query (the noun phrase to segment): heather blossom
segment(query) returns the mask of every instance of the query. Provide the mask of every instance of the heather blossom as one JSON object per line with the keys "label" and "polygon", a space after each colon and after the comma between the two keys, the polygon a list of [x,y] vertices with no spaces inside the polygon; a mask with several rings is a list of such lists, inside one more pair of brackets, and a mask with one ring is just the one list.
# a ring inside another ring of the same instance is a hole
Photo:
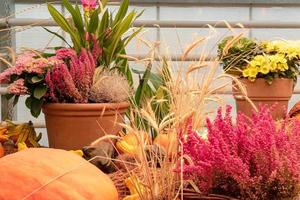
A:
{"label": "heather blossom", "polygon": [[228,107],[224,118],[220,108],[218,114],[214,122],[207,120],[208,135],[207,140],[200,137],[198,133],[189,126],[187,137],[182,138],[184,154],[192,159],[193,163],[186,163],[183,169],[185,178],[193,180],[202,192],[219,194],[231,196],[240,199],[258,199],[262,200],[275,199],[290,199],[299,195],[300,190],[300,126],[299,122],[286,120],[281,122],[276,122],[272,117],[268,108],[262,106],[259,113],[254,113],[251,120],[242,114],[238,114],[236,123],[233,123],[230,115],[231,107]]}
{"label": "heather blossom", "polygon": [[48,71],[45,78],[45,81],[48,87],[48,100],[51,102],[58,102],[81,103],[87,103],[93,81],[93,77],[96,66],[96,63],[94,57],[91,52],[83,48],[78,56],[75,51],[71,49],[62,49],[55,54],[60,58],[69,60],[67,62],[54,65],[53,69]]}

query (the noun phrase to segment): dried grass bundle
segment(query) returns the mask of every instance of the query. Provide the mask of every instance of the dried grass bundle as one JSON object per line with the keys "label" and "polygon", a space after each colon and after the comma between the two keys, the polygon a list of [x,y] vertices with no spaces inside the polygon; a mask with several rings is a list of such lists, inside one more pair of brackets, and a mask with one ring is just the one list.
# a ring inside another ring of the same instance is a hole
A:
{"label": "dried grass bundle", "polygon": [[[204,197],[195,185],[191,182],[184,182],[182,172],[175,172],[176,167],[183,164],[186,159],[178,156],[178,152],[182,151],[181,146],[178,142],[178,132],[185,133],[184,127],[189,118],[194,117],[192,127],[196,130],[202,130],[205,120],[214,108],[213,105],[220,103],[220,99],[216,93],[226,87],[231,80],[224,83],[215,83],[221,79],[232,77],[222,75],[218,76],[216,73],[219,66],[219,60],[215,59],[207,61],[208,54],[206,53],[201,55],[199,60],[189,64],[186,70],[183,62],[179,62],[178,65],[174,66],[164,58],[161,58],[161,73],[166,75],[163,90],[167,94],[165,99],[156,96],[162,93],[157,93],[152,99],[145,102],[141,108],[134,108],[129,116],[130,125],[124,125],[125,129],[136,137],[140,142],[138,153],[134,155],[136,167],[134,170],[125,167],[125,171],[119,171],[111,178],[122,177],[121,180],[117,178],[118,185],[122,187],[124,195],[124,187],[120,183],[124,177],[116,174],[121,173],[127,173],[129,177],[138,177],[138,181],[133,184],[139,199],[144,200],[160,200],[183,199],[195,198],[198,199],[230,199],[230,198],[219,196]],[[147,124],[153,128],[155,134],[162,134],[171,135],[176,137],[175,142],[169,139],[167,148],[158,148],[154,151],[152,147],[157,145],[156,140],[151,141],[146,146],[140,133],[141,127],[136,122],[136,115],[148,122]],[[187,47],[182,56],[180,61],[185,61],[186,57],[200,45],[205,44],[212,36],[206,38],[200,38]],[[162,119],[158,119],[156,114],[157,110],[152,106],[162,102],[167,102],[169,106],[168,112]],[[155,60],[150,58],[147,61]],[[168,73],[164,72],[167,68]]]}

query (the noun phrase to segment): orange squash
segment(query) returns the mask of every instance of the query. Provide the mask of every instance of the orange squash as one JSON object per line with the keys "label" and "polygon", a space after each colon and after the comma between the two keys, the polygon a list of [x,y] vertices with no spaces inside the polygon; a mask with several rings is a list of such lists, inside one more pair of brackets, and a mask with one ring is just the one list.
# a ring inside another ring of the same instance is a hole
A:
{"label": "orange squash", "polygon": [[118,194],[115,186],[108,176],[99,170],[93,165],[79,156],[71,152],[56,149],[40,148],[31,148],[3,157],[0,161],[0,172],[1,176],[0,181],[0,200],[18,200],[22,199],[31,200],[112,200],[118,200]]}
{"label": "orange squash", "polygon": [[4,153],[4,149],[1,143],[0,144],[0,158],[4,156],[5,152]]}
{"label": "orange squash", "polygon": [[177,137],[176,133],[170,132],[172,133],[166,133],[168,134],[161,133],[157,135],[154,141],[154,144],[158,145],[164,149],[168,154],[170,156],[172,156],[176,154],[177,152],[177,145],[178,147]]}

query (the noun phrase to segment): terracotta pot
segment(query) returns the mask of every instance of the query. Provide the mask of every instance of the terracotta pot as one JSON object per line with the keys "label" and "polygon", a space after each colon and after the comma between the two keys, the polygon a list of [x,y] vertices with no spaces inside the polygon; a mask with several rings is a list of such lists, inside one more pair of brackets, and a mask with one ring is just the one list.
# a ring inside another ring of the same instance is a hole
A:
{"label": "terracotta pot", "polygon": [[119,123],[123,123],[125,113],[129,106],[128,102],[124,102],[120,103],[98,103],[76,104],[68,104],[52,103],[44,105],[42,109],[45,116],[49,145],[49,147],[69,150],[74,149],[80,149],[84,146],[89,145],[93,141],[106,134],[117,134],[122,128]]}
{"label": "terracotta pot", "polygon": [[[248,98],[252,101],[257,108],[258,108],[260,104],[265,105],[271,106],[277,103],[275,108],[272,112],[272,116],[276,119],[280,119],[285,117],[287,112],[288,103],[293,93],[293,87],[294,83],[292,79],[280,78],[275,78],[271,85],[267,83],[265,79],[259,78],[253,82],[246,79],[239,79],[242,84],[246,87],[247,93]],[[251,115],[253,111],[253,106],[245,98],[241,93],[240,89],[236,86],[232,88],[234,97],[236,101],[237,110],[242,112],[248,116],[252,116]]]}

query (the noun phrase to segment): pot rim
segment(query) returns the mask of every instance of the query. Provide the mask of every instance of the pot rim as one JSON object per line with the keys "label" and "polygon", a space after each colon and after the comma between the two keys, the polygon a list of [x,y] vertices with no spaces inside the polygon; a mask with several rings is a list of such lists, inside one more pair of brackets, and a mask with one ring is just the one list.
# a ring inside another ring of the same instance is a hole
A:
{"label": "pot rim", "polygon": [[102,109],[109,110],[119,110],[126,109],[129,107],[129,103],[127,102],[122,102],[118,103],[47,103],[42,106],[42,109],[45,110],[60,110],[71,111],[90,110],[104,110]]}

